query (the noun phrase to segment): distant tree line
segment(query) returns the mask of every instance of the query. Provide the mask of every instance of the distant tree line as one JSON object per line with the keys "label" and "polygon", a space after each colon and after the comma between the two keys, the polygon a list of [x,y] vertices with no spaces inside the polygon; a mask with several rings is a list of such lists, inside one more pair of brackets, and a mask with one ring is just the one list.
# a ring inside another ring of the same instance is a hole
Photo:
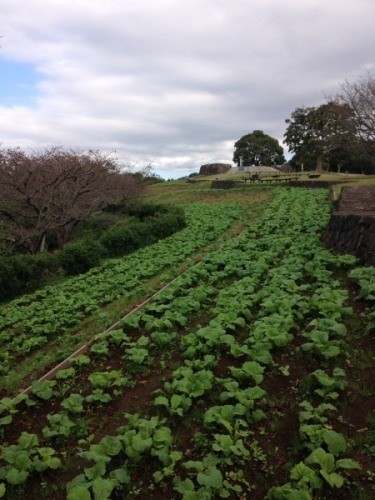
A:
{"label": "distant tree line", "polygon": [[288,125],[284,138],[290,152],[294,153],[291,163],[298,167],[314,168],[321,172],[324,168],[337,171],[345,170],[353,172],[357,171],[361,173],[375,173],[375,77],[369,72],[354,82],[345,82],[337,95],[329,97],[326,103],[316,107],[298,107],[292,113],[290,118],[285,121]]}
{"label": "distant tree line", "polygon": [[[284,136],[284,140],[293,156],[289,163],[295,169],[314,169],[318,171],[325,169],[339,172],[343,170],[352,172],[369,173],[375,173],[375,78],[372,73],[368,72],[353,83],[346,81],[336,95],[328,97],[325,103],[319,106],[309,107],[301,106],[296,108],[286,120],[287,128]],[[279,165],[285,162],[282,148],[277,140],[265,134],[260,130],[256,130],[245,135],[235,143],[233,161],[239,165]]]}

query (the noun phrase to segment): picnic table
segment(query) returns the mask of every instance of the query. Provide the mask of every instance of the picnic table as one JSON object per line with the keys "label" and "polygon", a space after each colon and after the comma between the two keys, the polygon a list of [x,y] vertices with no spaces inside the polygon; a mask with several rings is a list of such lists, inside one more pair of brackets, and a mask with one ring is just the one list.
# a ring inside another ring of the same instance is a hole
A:
{"label": "picnic table", "polygon": [[288,175],[286,176],[282,175],[262,176],[261,176],[257,174],[254,174],[247,177],[242,177],[246,184],[247,180],[251,183],[274,183],[287,182],[295,180],[298,180],[299,176],[292,176]]}

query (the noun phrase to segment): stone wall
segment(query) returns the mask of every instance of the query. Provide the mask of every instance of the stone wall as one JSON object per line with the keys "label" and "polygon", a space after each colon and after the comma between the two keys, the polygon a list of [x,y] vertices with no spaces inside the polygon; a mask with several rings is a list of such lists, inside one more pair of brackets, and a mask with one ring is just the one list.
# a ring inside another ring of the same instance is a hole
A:
{"label": "stone wall", "polygon": [[323,235],[323,241],[328,248],[341,253],[349,253],[357,256],[362,264],[367,265],[375,265],[375,187],[357,186],[359,187],[343,187],[337,210],[332,214],[327,227]]}
{"label": "stone wall", "polygon": [[235,187],[236,186],[236,182],[232,180],[216,180],[211,182],[211,188],[216,189],[230,189]]}
{"label": "stone wall", "polygon": [[334,213],[331,217],[328,225],[323,237],[324,242],[328,248],[330,248],[341,253],[349,253],[357,256],[360,260],[362,264],[375,265],[375,216],[362,216],[354,214],[344,214]]}

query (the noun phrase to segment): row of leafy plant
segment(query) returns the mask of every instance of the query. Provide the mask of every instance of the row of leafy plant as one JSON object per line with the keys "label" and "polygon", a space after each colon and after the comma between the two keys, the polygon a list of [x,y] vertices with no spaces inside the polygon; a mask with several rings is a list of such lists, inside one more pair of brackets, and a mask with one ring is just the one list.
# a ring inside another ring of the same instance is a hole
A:
{"label": "row of leafy plant", "polygon": [[[270,488],[268,498],[311,498],[326,488],[342,488],[348,470],[358,468],[359,464],[347,456],[348,446],[344,436],[332,428],[330,417],[335,411],[334,403],[345,388],[345,372],[341,366],[345,356],[345,318],[352,314],[346,303],[348,293],[331,277],[334,269],[354,263],[351,257],[334,257],[320,246],[318,236],[328,217],[329,207],[324,191],[280,190],[262,217],[239,237],[233,239],[192,267],[148,305],[122,322],[119,329],[102,336],[91,348],[89,355],[77,358],[72,367],[59,373],[56,380],[33,384],[32,395],[15,401],[3,400],[1,408],[5,442],[12,433],[12,425],[20,432],[29,408],[37,408],[43,413],[43,400],[61,410],[46,414],[38,431],[32,434],[24,433],[2,448],[3,466],[0,470],[4,490],[15,491],[31,476],[44,470],[37,465],[43,456],[48,456],[46,467],[54,470],[63,465],[66,450],[79,448],[78,456],[86,461],[86,466],[67,486],[69,499],[143,495],[152,498],[155,488],[162,488],[171,497],[194,499],[250,495],[259,484],[252,472],[259,467],[266,476],[271,454],[261,447],[257,438],[266,427],[273,406],[265,384],[276,368],[285,376],[289,376],[289,366],[277,366],[273,359],[280,353],[287,353],[297,342],[299,355],[306,358],[315,384],[299,403],[300,459],[290,469],[290,482]],[[86,436],[84,422],[97,420],[102,407],[124,397],[130,398],[140,376],[145,377],[155,364],[165,369],[166,379],[151,397],[152,406],[125,415],[115,433]],[[167,370],[173,355],[178,367]],[[73,453],[68,464],[77,459]],[[180,433],[186,434],[181,444]],[[20,452],[25,461],[17,459]]]}
{"label": "row of leafy plant", "polygon": [[58,286],[48,286],[31,294],[25,295],[1,307],[0,312],[0,348],[1,374],[6,374],[13,366],[16,359],[44,345],[57,334],[61,335],[76,326],[84,319],[100,311],[101,307],[120,297],[136,295],[147,281],[167,268],[174,267],[181,263],[198,249],[212,242],[233,223],[241,211],[240,207],[226,207],[224,212],[219,205],[202,205],[188,207],[186,216],[188,224],[186,229],[122,259],[112,259],[105,262],[101,267],[94,268],[87,273],[71,279]]}
{"label": "row of leafy plant", "polygon": [[[250,423],[257,423],[265,417],[264,412],[254,408],[256,402],[267,395],[258,385],[244,388],[239,384],[262,383],[265,365],[272,363],[271,348],[285,347],[291,339],[290,331],[294,323],[288,308],[291,304],[296,308],[295,315],[299,319],[308,313],[307,303],[315,311],[320,297],[313,296],[311,301],[303,301],[298,294],[290,296],[288,270],[296,278],[293,260],[289,258],[289,263],[273,267],[274,273],[270,273],[271,278],[268,284],[263,271],[263,287],[255,300],[239,305],[240,315],[233,310],[233,302],[226,302],[226,310],[218,307],[218,315],[210,321],[209,325],[183,337],[181,345],[187,349],[181,353],[187,365],[174,371],[172,381],[164,384],[164,390],[156,394],[154,404],[165,408],[171,417],[184,417],[198,398],[206,396],[216,383],[221,382],[224,387],[218,398],[222,403],[234,400],[235,404],[214,405],[203,414],[203,424],[209,435],[201,437],[205,449],[214,431],[222,433],[215,434],[212,446],[207,455],[199,460],[185,462],[184,469],[196,471],[195,482],[192,475],[183,479],[175,472],[175,467],[181,467],[182,452],[170,452],[169,458],[162,469],[153,473],[156,483],[174,474],[174,489],[187,498],[209,498],[213,495],[228,496],[231,491],[242,492],[242,486],[224,479],[223,466],[231,466],[236,462],[243,463],[252,455],[246,447],[244,438],[252,434],[247,428]],[[230,367],[233,378],[215,379],[213,370],[219,361],[211,354],[229,346],[232,355],[239,357],[244,356],[251,358],[239,367]],[[268,297],[263,303],[255,322],[251,346],[238,344],[233,336],[227,332],[245,325],[250,318],[248,313],[264,296]],[[95,486],[86,473],[79,476],[69,485],[72,497]],[[344,437],[333,431],[327,431],[326,439],[335,453],[345,451]],[[344,468],[357,467],[357,463],[348,459],[340,459],[335,466]],[[330,486],[341,486],[337,473],[329,470]],[[105,481],[109,489],[117,484],[112,478],[112,471],[106,479],[104,471],[99,481]],[[310,484],[306,481],[306,487],[294,491],[308,498]],[[313,486],[319,490],[323,486],[317,472],[310,468],[316,477]],[[227,288],[217,302],[222,306],[222,296],[235,296],[233,288]],[[252,296],[258,281],[253,279],[252,283],[245,283]],[[270,491],[271,497],[284,492],[289,485]],[[228,262],[222,256],[216,255],[210,261]],[[319,453],[325,453],[323,449],[306,459],[308,464]],[[140,324],[133,319],[131,325],[124,325],[139,328]],[[100,463],[102,458],[89,455],[96,463]],[[227,273],[219,272],[221,281],[228,277]],[[325,259],[332,263],[332,257],[325,254]],[[269,257],[277,258],[277,252],[273,251]],[[147,324],[150,319],[146,317],[144,328],[148,330]],[[332,308],[340,306],[335,299]],[[248,300],[242,289],[241,297]],[[215,280],[216,268],[211,275]],[[280,293],[280,286],[284,287],[284,292]],[[321,279],[319,275],[316,281],[320,284]],[[243,481],[243,472],[238,475]],[[273,238],[273,244],[280,243]],[[278,251],[284,248],[278,244]],[[262,256],[268,258],[265,250]],[[345,298],[345,294],[341,293],[341,298]],[[306,342],[305,349],[310,348]],[[128,415],[130,422],[133,416]],[[252,441],[253,450],[256,444]],[[279,302],[277,295],[281,295]],[[301,404],[308,405],[307,401]]]}

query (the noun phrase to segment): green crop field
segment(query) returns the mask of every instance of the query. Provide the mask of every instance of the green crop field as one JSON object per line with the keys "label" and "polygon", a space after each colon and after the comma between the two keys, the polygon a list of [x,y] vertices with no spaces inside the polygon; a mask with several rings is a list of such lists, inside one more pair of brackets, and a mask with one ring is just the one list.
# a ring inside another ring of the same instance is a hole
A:
{"label": "green crop field", "polygon": [[[232,190],[211,189],[209,179],[196,183],[172,182],[149,187],[143,200],[184,206],[188,226],[171,236],[120,259],[110,259],[86,273],[23,296],[0,307],[0,437],[0,496],[9,499],[177,499],[194,500],[223,498],[242,499],[370,499],[375,497],[375,388],[373,376],[375,364],[375,268],[362,268],[353,256],[331,254],[321,243],[320,236],[328,222],[332,206],[329,190],[243,184]],[[50,378],[39,380],[42,375],[86,343],[86,348]]]}

